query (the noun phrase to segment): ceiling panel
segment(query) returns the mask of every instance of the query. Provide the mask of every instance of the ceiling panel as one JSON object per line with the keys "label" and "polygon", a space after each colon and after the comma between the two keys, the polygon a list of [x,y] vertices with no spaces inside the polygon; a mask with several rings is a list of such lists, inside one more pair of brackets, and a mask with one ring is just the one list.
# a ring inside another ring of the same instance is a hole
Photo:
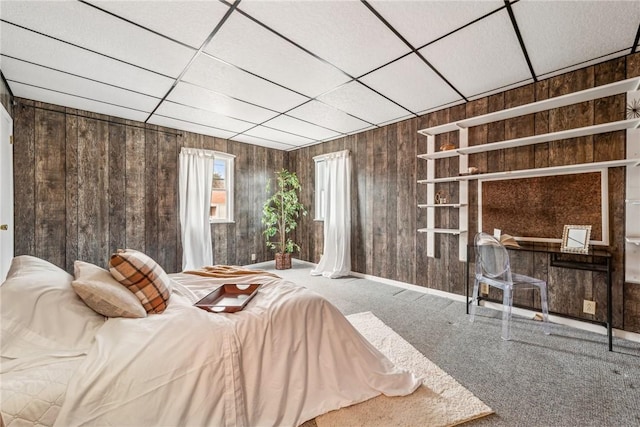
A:
{"label": "ceiling panel", "polygon": [[[309,2],[279,1],[281,2],[242,2],[239,7],[252,16],[318,56],[356,77],[382,65],[408,52],[409,48],[366,7],[360,2],[339,2],[331,1]],[[372,43],[372,34],[375,34],[375,43]],[[339,6],[340,13],[335,12]]]}
{"label": "ceiling panel", "polygon": [[286,144],[262,138],[251,136],[244,134],[233,137],[232,140],[235,141],[250,144],[287,151],[295,148],[295,145]]}
{"label": "ceiling panel", "polygon": [[184,81],[198,85],[229,96],[277,111],[283,112],[305,102],[308,98],[252,75],[232,66],[204,55],[199,55],[183,77]]}
{"label": "ceiling panel", "polygon": [[69,45],[5,23],[0,21],[0,47],[2,54],[43,65],[58,70],[78,75],[139,92],[152,96],[163,97],[172,85],[173,80],[145,70]]}
{"label": "ceiling panel", "polygon": [[341,110],[374,124],[383,122],[406,116],[409,112],[367,88],[358,82],[351,82],[319,97],[318,99]]}
{"label": "ceiling panel", "polygon": [[287,115],[295,117],[347,134],[369,127],[370,124],[333,107],[318,101],[313,100],[288,112]]}
{"label": "ceiling panel", "polygon": [[175,129],[206,135],[227,139],[231,138],[235,133],[211,127],[204,126],[171,118],[155,115],[154,115],[149,119],[148,123]]}
{"label": "ceiling panel", "polygon": [[185,47],[114,17],[82,3],[65,1],[2,1],[2,19],[74,44],[135,65],[173,77],[177,77],[195,53],[193,49]]}
{"label": "ceiling panel", "polygon": [[332,66],[315,58],[242,15],[235,12],[225,23],[205,49],[208,53],[243,69],[260,75],[271,81],[278,83],[310,97],[314,97],[335,87],[349,80],[347,76]]}
{"label": "ceiling panel", "polygon": [[[0,0],[0,68],[16,96],[141,121],[166,97],[149,123],[280,149],[314,144],[464,102],[464,98],[473,99],[527,84],[533,79],[503,0],[411,1],[398,0],[340,1],[241,1],[234,10],[229,0],[126,1],[122,0],[54,1]],[[519,0],[511,5],[538,78],[544,78],[627,54],[637,34],[640,17],[637,1],[585,1],[573,2]],[[430,69],[375,13],[415,46],[436,70]],[[196,52],[229,11],[229,15],[206,48],[193,59]]]}
{"label": "ceiling panel", "polygon": [[299,146],[308,144],[315,141],[312,139],[273,129],[262,126],[258,126],[247,131],[242,135],[246,135],[278,142],[294,146]]}
{"label": "ceiling panel", "polygon": [[[360,79],[369,86],[408,109],[416,112],[426,110],[462,99],[450,86],[416,55],[412,54],[380,69]],[[397,84],[398,80],[404,84]]]}
{"label": "ceiling panel", "polygon": [[440,1],[405,1],[372,0],[368,1],[383,17],[411,43],[414,48],[418,48],[443,36],[494,10],[504,6],[504,2],[500,0]]}
{"label": "ceiling panel", "polygon": [[254,126],[254,124],[248,122],[235,119],[212,112],[165,101],[160,106],[156,111],[154,115],[160,115],[188,122],[192,122],[200,125],[213,127],[231,132],[240,133]]}
{"label": "ceiling panel", "polygon": [[150,112],[158,105],[161,99],[117,88],[112,86],[60,72],[25,62],[5,57],[2,61],[2,71],[7,81],[13,81],[82,97],[88,97],[94,100],[132,108],[143,111]]}
{"label": "ceiling panel", "polygon": [[283,115],[281,115],[263,124],[264,126],[280,130],[297,134],[315,140],[321,140],[341,136],[338,132],[331,130],[291,117]]}
{"label": "ceiling panel", "polygon": [[591,1],[569,2],[547,2],[543,9],[538,2],[520,1],[512,6],[536,74],[545,74],[590,59],[595,58],[625,49],[629,49],[619,55],[630,53],[636,31],[638,31],[640,19],[640,3],[636,1]]}
{"label": "ceiling panel", "polygon": [[523,81],[531,77],[528,67],[507,12],[503,10],[430,45],[420,50],[426,59],[447,78],[450,83],[466,96],[474,95],[516,82]]}
{"label": "ceiling panel", "polygon": [[168,100],[235,118],[248,121],[254,123],[260,123],[270,119],[280,113],[247,103],[213,91],[184,82],[180,82],[173,90],[167,98]]}
{"label": "ceiling panel", "polygon": [[14,96],[63,106],[76,109],[93,112],[109,116],[113,116],[143,122],[149,113],[139,111],[132,109],[82,98],[49,90],[26,85],[20,83],[12,82],[11,86]]}
{"label": "ceiling panel", "polygon": [[196,48],[200,47],[228,10],[228,6],[221,2],[215,1],[182,1],[176,0],[164,1],[161,7],[150,7],[150,1],[113,1],[89,1],[94,5],[171,38]]}

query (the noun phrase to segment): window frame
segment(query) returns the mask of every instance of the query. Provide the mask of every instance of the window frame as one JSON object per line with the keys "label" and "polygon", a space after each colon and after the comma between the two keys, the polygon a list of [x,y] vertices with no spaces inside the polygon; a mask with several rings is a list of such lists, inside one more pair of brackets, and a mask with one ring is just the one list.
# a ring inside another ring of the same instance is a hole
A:
{"label": "window frame", "polygon": [[[234,186],[235,164],[235,155],[214,151],[209,151],[213,154],[214,166],[216,160],[222,160],[226,163],[224,180],[226,185],[225,192],[226,190],[226,218],[222,219],[216,218],[209,216],[209,222],[222,224],[225,223],[235,223],[234,206],[234,196],[235,190]],[[212,188],[211,194],[213,194],[213,183]],[[210,199],[209,204],[211,205],[212,200]]]}

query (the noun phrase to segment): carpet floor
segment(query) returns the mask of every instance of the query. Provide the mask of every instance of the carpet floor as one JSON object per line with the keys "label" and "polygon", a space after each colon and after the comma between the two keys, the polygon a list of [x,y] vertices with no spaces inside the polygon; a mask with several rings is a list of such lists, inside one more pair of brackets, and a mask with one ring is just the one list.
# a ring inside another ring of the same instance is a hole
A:
{"label": "carpet floor", "polygon": [[364,337],[397,366],[407,370],[424,379],[423,385],[410,395],[401,397],[389,397],[382,395],[359,404],[333,411],[316,418],[317,427],[444,427],[453,426],[491,414],[492,410],[480,400],[417,350],[370,312],[348,315],[349,320]]}
{"label": "carpet floor", "polygon": [[[478,308],[475,322],[471,325],[465,312],[465,303],[357,277],[330,279],[310,275],[311,264],[294,259],[293,269],[275,271],[273,262],[253,264],[252,268],[266,269],[321,294],[346,315],[370,311],[425,356],[495,411],[492,415],[467,422],[464,426],[481,427],[524,426],[557,427],[574,426],[623,427],[640,425],[640,343],[614,337],[614,352],[607,351],[607,339],[605,335],[556,324],[551,324],[551,335],[547,336],[542,333],[539,322],[515,316],[512,323],[512,341],[503,341],[500,337],[501,318],[498,311],[483,307]],[[312,420],[303,427],[311,427],[316,423]]]}

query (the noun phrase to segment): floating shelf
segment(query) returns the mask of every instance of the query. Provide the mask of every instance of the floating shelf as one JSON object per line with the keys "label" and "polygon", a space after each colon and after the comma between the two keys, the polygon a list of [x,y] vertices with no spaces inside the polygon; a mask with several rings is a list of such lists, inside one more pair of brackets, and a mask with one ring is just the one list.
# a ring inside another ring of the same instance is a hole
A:
{"label": "floating shelf", "polygon": [[640,245],[640,237],[626,237],[625,239],[627,243],[635,244],[636,245]]}
{"label": "floating shelf", "polygon": [[464,230],[456,229],[433,228],[432,228],[424,228],[416,230],[421,233],[425,233],[430,232],[442,234],[449,234],[458,235],[462,233],[466,233],[468,231]]}
{"label": "floating shelf", "polygon": [[[454,179],[459,180],[492,179],[526,177],[565,174],[595,171],[601,169],[615,167],[632,165],[640,161],[640,159],[624,159],[619,160],[568,165],[543,168],[539,168],[500,172],[459,176]],[[443,182],[444,178],[438,178],[439,182]]]}
{"label": "floating shelf", "polygon": [[453,176],[451,177],[446,177],[430,179],[418,180],[417,183],[420,184],[442,183],[447,182],[455,182],[460,181],[461,176]]}
{"label": "floating shelf", "polygon": [[466,206],[466,204],[418,204],[418,208],[443,208],[448,207],[455,208],[459,208],[462,206]]}
{"label": "floating shelf", "polygon": [[539,112],[592,100],[640,89],[640,77],[633,78],[572,93],[552,98],[475,117],[420,130],[418,132],[424,135],[434,135],[485,124],[520,116]]}
{"label": "floating shelf", "polygon": [[430,159],[438,159],[459,156],[460,154],[459,149],[451,149],[453,150],[438,151],[433,153],[421,154],[416,157],[427,160]]}
{"label": "floating shelf", "polygon": [[632,129],[640,127],[640,119],[626,120],[562,131],[508,140],[504,141],[473,146],[456,150],[455,151],[460,154],[469,154],[530,145],[553,141],[580,137],[628,129]]}

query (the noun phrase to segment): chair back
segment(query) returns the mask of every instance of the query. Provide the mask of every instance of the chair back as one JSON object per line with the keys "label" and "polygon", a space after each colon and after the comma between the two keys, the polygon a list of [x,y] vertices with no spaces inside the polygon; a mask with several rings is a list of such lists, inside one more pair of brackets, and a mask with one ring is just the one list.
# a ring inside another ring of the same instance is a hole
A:
{"label": "chair back", "polygon": [[511,277],[510,266],[508,253],[504,246],[493,236],[482,231],[475,236],[476,258],[476,276],[480,275],[488,278],[505,280],[511,282]]}

